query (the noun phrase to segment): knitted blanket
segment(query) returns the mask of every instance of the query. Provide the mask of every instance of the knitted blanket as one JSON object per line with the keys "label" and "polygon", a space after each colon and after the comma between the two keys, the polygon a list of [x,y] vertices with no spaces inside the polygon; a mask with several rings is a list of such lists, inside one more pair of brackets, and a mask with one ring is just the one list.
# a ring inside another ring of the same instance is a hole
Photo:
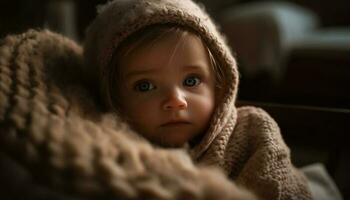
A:
{"label": "knitted blanket", "polygon": [[60,35],[45,30],[41,31],[30,30],[24,34],[8,36],[0,44],[0,179],[2,199],[188,199],[254,199],[253,195],[231,182],[218,169],[195,166],[184,151],[157,148],[135,134],[113,114],[107,114],[100,111],[94,102],[93,96],[84,85],[81,71],[82,61],[82,48],[74,42]]}

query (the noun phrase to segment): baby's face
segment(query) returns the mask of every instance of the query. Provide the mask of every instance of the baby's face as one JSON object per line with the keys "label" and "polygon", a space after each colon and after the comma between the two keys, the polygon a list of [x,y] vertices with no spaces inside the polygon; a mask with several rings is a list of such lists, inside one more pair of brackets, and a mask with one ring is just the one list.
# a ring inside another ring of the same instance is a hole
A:
{"label": "baby's face", "polygon": [[208,53],[201,40],[193,34],[189,33],[179,40],[176,36],[169,36],[158,40],[150,45],[138,48],[118,60],[122,81],[115,84],[121,84],[117,92],[120,99],[119,105],[122,115],[124,115],[129,123],[136,131],[144,136],[151,141],[163,146],[178,147],[183,145],[196,136],[205,132],[208,127],[215,105],[215,76],[209,58]]}

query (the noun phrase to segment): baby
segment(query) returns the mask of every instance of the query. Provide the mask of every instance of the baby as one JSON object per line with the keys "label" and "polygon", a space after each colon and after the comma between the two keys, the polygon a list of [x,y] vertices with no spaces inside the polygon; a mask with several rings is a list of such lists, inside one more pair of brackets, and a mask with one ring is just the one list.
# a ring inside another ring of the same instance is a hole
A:
{"label": "baby", "polygon": [[311,199],[305,178],[291,163],[289,150],[282,138],[278,127],[272,118],[261,109],[250,107],[236,108],[235,103],[238,84],[238,75],[236,62],[225,42],[208,15],[200,7],[190,0],[114,0],[99,8],[100,13],[88,29],[84,48],[87,75],[90,83],[98,93],[100,101],[106,109],[114,111],[130,125],[136,132],[156,145],[167,147],[185,147],[194,161],[202,164],[218,166],[236,183],[249,189],[262,199]]}

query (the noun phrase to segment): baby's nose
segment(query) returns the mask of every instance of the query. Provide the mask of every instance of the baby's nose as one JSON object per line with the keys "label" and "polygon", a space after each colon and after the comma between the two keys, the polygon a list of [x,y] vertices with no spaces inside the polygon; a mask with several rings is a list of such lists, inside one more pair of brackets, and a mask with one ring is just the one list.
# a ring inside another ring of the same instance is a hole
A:
{"label": "baby's nose", "polygon": [[188,105],[187,106],[187,102],[185,96],[182,92],[178,90],[175,90],[170,93],[172,94],[169,94],[163,105],[164,110],[179,110],[186,109]]}

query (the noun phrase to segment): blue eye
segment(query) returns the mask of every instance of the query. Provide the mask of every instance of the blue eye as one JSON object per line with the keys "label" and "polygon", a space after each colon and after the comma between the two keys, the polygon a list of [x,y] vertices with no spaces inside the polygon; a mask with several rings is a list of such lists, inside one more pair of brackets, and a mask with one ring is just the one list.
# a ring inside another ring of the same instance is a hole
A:
{"label": "blue eye", "polygon": [[155,86],[151,83],[148,81],[142,81],[138,83],[135,86],[135,90],[142,92],[145,92],[155,89]]}
{"label": "blue eye", "polygon": [[195,76],[191,76],[187,78],[186,78],[183,83],[185,86],[192,87],[200,84],[201,82],[200,78],[199,78]]}

